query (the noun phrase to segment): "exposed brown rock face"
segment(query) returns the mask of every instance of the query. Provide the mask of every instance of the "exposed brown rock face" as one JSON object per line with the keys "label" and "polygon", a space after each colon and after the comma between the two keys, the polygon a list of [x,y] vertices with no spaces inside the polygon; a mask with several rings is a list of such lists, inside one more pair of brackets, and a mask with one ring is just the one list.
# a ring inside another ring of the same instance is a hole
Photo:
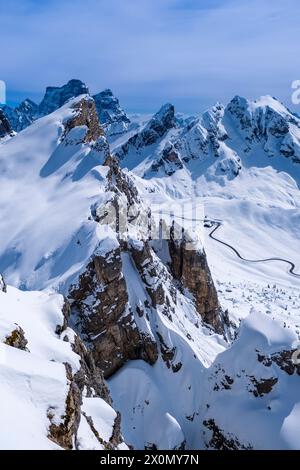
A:
{"label": "exposed brown rock face", "polygon": [[72,306],[72,310],[76,316],[77,327],[84,339],[91,349],[95,362],[103,371],[105,377],[109,377],[128,360],[142,359],[151,364],[155,362],[158,356],[157,347],[150,337],[139,331],[134,320],[134,316],[128,303],[128,297],[126,283],[122,271],[121,251],[118,249],[111,252],[105,257],[95,256],[79,279],[78,285],[73,287],[70,292],[69,298]]}
{"label": "exposed brown rock face", "polygon": [[135,248],[134,246],[130,246],[130,251],[135,264],[139,272],[146,287],[147,292],[151,298],[152,304],[154,308],[158,305],[163,305],[165,302],[165,295],[162,282],[163,280],[159,268],[158,264],[154,262],[153,256],[148,242],[144,242],[142,249]]}
{"label": "exposed brown rock face", "polygon": [[50,407],[48,410],[48,418],[51,424],[50,424],[48,437],[61,447],[68,450],[73,449],[76,436],[80,422],[81,412],[82,394],[72,374],[70,366],[66,364],[66,373],[69,380],[69,391],[66,400],[65,409],[65,413],[60,424],[59,425],[52,422],[55,416],[54,411]]}
{"label": "exposed brown rock face", "polygon": [[84,98],[79,102],[74,105],[75,113],[74,117],[68,120],[65,125],[65,130],[63,138],[64,139],[66,138],[68,133],[74,128],[80,126],[86,126],[88,130],[83,140],[84,143],[96,142],[101,136],[104,136],[104,132],[99,122],[99,121],[95,105],[95,102],[91,99]]}
{"label": "exposed brown rock face", "polygon": [[187,244],[184,238],[178,241],[171,236],[169,243],[169,251],[171,259],[171,271],[175,279],[179,280],[194,296],[196,307],[204,322],[212,326],[215,331],[222,334],[224,330],[223,323],[221,317],[221,310],[218,301],[217,293],[215,288],[207,262],[205,252],[187,249]]}
{"label": "exposed brown rock face", "polygon": [[271,392],[278,381],[278,378],[274,378],[262,379],[258,380],[254,377],[251,377],[251,380],[255,388],[253,391],[254,396],[257,397],[261,397]]}
{"label": "exposed brown rock face", "polygon": [[25,337],[25,333],[23,329],[19,326],[17,324],[15,330],[12,331],[10,335],[6,337],[5,342],[6,345],[22,350],[27,351],[27,346],[28,342]]}
{"label": "exposed brown rock face", "polygon": [[108,184],[107,185],[107,190],[113,191],[117,194],[123,194],[126,198],[129,206],[139,202],[138,192],[133,182],[121,169],[116,158],[110,155],[105,161],[104,164],[105,166],[109,166],[109,171],[107,177]]}

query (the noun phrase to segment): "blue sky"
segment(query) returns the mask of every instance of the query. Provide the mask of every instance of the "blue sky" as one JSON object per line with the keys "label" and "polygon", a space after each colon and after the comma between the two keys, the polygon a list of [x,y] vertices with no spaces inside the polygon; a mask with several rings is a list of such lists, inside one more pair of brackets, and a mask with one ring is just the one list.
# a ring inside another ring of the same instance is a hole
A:
{"label": "blue sky", "polygon": [[88,84],[93,93],[108,87],[113,89],[125,108],[132,112],[153,112],[164,102],[172,101],[179,111],[191,113],[201,112],[216,101],[228,102],[236,93],[251,98],[266,94],[276,96],[290,106],[291,82],[300,78],[299,32],[300,2],[295,0],[25,0],[0,0],[1,79],[6,81],[8,101],[16,102],[28,96],[36,100],[40,100],[46,85],[60,85],[72,78],[80,78]]}

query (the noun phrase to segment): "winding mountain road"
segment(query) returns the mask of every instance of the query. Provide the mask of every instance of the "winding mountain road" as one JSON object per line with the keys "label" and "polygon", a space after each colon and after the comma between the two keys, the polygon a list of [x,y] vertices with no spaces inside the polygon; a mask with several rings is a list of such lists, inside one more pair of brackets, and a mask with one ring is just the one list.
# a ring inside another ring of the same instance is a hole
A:
{"label": "winding mountain road", "polygon": [[209,233],[209,237],[214,240],[227,247],[233,251],[239,259],[251,263],[261,263],[273,261],[280,261],[285,263],[290,267],[289,269],[289,273],[294,276],[300,278],[300,274],[295,273],[295,264],[292,262],[288,260],[281,258],[272,258],[253,260],[247,259],[241,256],[241,255],[238,251],[238,250],[228,243],[225,242],[219,239],[214,235],[218,229],[219,229],[222,224],[221,222],[206,220],[211,223],[215,226],[211,232]]}

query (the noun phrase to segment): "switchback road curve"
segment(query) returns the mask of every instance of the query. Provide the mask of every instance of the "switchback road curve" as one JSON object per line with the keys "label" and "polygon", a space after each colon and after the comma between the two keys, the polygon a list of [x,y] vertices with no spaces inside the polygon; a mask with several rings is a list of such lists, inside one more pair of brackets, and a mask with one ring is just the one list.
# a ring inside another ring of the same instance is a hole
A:
{"label": "switchback road curve", "polygon": [[241,256],[241,255],[238,251],[238,250],[228,243],[225,242],[216,237],[215,234],[222,224],[221,222],[217,222],[208,220],[205,221],[208,222],[214,225],[214,226],[213,230],[208,234],[210,238],[227,247],[236,254],[237,257],[242,260],[251,263],[262,263],[274,261],[278,261],[286,263],[289,267],[289,273],[294,276],[300,278],[300,274],[295,273],[295,264],[291,261],[281,258],[275,258],[277,257],[272,258],[253,260],[247,259]]}

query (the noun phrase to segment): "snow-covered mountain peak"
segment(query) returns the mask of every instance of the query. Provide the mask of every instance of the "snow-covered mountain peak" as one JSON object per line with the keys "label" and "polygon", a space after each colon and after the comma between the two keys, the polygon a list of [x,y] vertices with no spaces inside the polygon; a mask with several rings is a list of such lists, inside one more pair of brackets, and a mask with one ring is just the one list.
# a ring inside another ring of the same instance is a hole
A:
{"label": "snow-covered mountain peak", "polygon": [[225,119],[229,120],[229,123],[244,140],[244,146],[243,150],[249,153],[259,143],[268,156],[274,156],[278,154],[287,157],[291,157],[294,162],[298,162],[300,158],[300,119],[288,110],[284,105],[274,98],[270,96],[264,96],[257,100],[252,102],[240,97],[235,97],[227,106],[225,112]]}
{"label": "snow-covered mountain peak", "polygon": [[165,104],[160,109],[142,128],[130,137],[127,141],[116,148],[115,151],[116,156],[122,161],[122,165],[131,169],[133,168],[143,161],[143,156],[146,161],[149,156],[153,161],[153,155],[157,154],[157,149],[162,150],[168,143],[169,138],[172,133],[176,132],[177,126],[177,122],[175,114],[175,107],[171,104]]}
{"label": "snow-covered mountain peak", "polygon": [[39,106],[39,114],[42,116],[49,114],[59,108],[64,104],[71,98],[81,95],[90,93],[87,87],[82,81],[76,79],[72,79],[66,84],[60,87],[48,86],[44,97]]}
{"label": "snow-covered mountain peak", "polygon": [[159,111],[154,115],[147,125],[145,129],[153,130],[157,132],[160,137],[168,130],[176,126],[175,113],[175,109],[173,105],[168,103],[161,107]]}
{"label": "snow-covered mountain peak", "polygon": [[238,118],[247,126],[247,119],[251,121],[252,125],[258,125],[258,121],[264,117],[267,121],[273,120],[274,116],[281,117],[288,122],[289,122],[298,126],[300,124],[300,120],[292,113],[279,101],[275,98],[269,95],[258,98],[257,100],[251,101],[239,96],[234,97],[227,106],[225,111],[233,117]]}
{"label": "snow-covered mountain peak", "polygon": [[118,99],[113,93],[111,89],[107,89],[93,96],[95,101],[98,114],[101,124],[103,125],[108,136],[112,138],[112,137],[120,135],[127,131],[131,128],[131,122],[129,118],[121,107]]}
{"label": "snow-covered mountain peak", "polygon": [[19,132],[30,125],[33,121],[39,117],[39,109],[38,105],[31,100],[26,98],[20,105],[15,108],[6,105],[2,108],[11,126],[14,131]]}

